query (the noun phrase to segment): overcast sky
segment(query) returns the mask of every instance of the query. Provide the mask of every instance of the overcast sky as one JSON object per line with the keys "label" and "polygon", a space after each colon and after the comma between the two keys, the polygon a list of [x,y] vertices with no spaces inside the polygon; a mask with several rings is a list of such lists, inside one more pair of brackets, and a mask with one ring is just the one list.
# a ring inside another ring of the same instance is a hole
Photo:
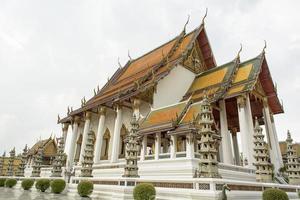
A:
{"label": "overcast sky", "polygon": [[118,67],[117,62],[119,56],[123,65],[128,60],[127,51],[135,58],[178,35],[182,29],[188,15],[192,16],[187,29],[192,30],[199,24],[207,6],[209,11],[206,21],[206,29],[217,63],[221,64],[231,60],[235,57],[241,42],[243,45],[242,60],[257,56],[261,51],[264,44],[263,39],[267,40],[267,59],[274,80],[278,86],[279,97],[284,101],[285,113],[275,117],[279,139],[285,139],[287,129],[291,130],[294,139],[300,142],[300,93],[300,69],[299,65],[300,51],[300,1],[285,1],[281,4],[272,0],[239,0],[216,1],[184,0],[135,0],[108,1],[92,0],[26,0],[0,0],[0,7],[0,139],[0,153],[8,151],[15,146],[19,152],[27,143],[30,147],[39,138],[49,137],[52,133],[59,136],[61,132],[60,126],[56,124],[57,114],[65,115],[69,105],[75,108],[80,106],[80,99],[84,96],[89,97],[93,94],[92,90],[98,85],[102,86]]}

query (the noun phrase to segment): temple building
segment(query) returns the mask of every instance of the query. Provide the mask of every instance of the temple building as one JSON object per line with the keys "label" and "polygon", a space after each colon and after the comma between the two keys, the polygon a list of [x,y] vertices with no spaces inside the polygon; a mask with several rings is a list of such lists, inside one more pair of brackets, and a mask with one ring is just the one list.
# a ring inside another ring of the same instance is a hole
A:
{"label": "temple building", "polygon": [[0,176],[8,176],[9,174],[9,168],[11,168],[12,174],[13,176],[17,175],[20,163],[21,165],[21,157],[22,156],[18,155],[12,158],[8,155],[3,154],[0,158],[0,164],[1,162],[0,169]]}
{"label": "temple building", "polygon": [[[240,60],[241,50],[232,54],[232,58],[225,64],[217,65],[205,28],[204,17],[201,24],[189,33],[186,32],[186,23],[183,29],[176,37],[136,59],[129,58],[128,62],[119,68],[101,89],[94,90],[94,95],[89,99],[81,98],[81,108],[69,109],[67,115],[62,118],[58,117],[58,122],[62,127],[62,136],[65,142],[64,151],[67,156],[66,166],[62,170],[62,176],[67,176],[70,181],[69,190],[73,192],[81,179],[89,179],[96,184],[97,193],[108,199],[132,199],[132,186],[145,182],[153,184],[157,189],[159,199],[201,199],[203,195],[210,199],[219,199],[219,193],[225,185],[232,189],[232,199],[260,199],[262,191],[266,188],[276,187],[288,191],[290,197],[296,197],[300,187],[289,185],[279,172],[283,164],[275,123],[274,116],[284,112],[283,107],[279,100],[276,87],[273,81],[265,52],[266,46],[257,51],[257,55],[246,60]],[[31,176],[48,176],[45,169],[41,168],[39,158],[43,157],[43,164],[50,165],[58,150],[53,138],[37,142],[29,151],[29,168],[34,168]],[[39,156],[34,156],[42,147]],[[54,165],[48,172],[58,167]],[[62,167],[59,164],[59,175]],[[120,187],[129,187],[124,190]]]}
{"label": "temple building", "polygon": [[57,149],[57,143],[55,138],[49,137],[48,139],[40,140],[37,142],[29,149],[27,154],[28,158],[27,160],[28,164],[28,165],[32,165],[34,161],[34,156],[38,153],[38,149],[41,147],[43,150],[42,165],[48,166],[51,165],[56,155]]}
{"label": "temple building", "polygon": [[[245,61],[241,61],[239,55],[234,55],[232,60],[222,65],[217,66],[203,23],[197,28],[189,33],[184,30],[172,40],[136,59],[130,59],[124,67],[120,67],[104,86],[101,90],[95,91],[95,95],[89,100],[82,100],[82,107],[69,112],[67,117],[59,120],[63,127],[63,131],[69,143],[67,166],[71,167],[82,162],[88,131],[92,130],[96,138],[94,161],[95,165],[103,163],[124,163],[125,147],[124,138],[128,133],[131,116],[135,113],[140,117],[141,124],[139,132],[143,137],[140,154],[140,162],[151,160],[181,159],[185,157],[185,162],[190,162],[189,177],[198,167],[191,162],[199,157],[199,141],[193,132],[193,120],[198,117],[201,101],[205,92],[211,100],[213,117],[215,122],[215,127],[218,132],[214,137],[219,137],[218,152],[218,162],[228,165],[243,165],[247,168],[254,169],[254,145],[253,141],[254,129],[253,119],[257,117],[260,125],[264,125],[268,141],[271,161],[276,171],[283,166],[273,115],[283,113],[283,108],[277,96],[277,91],[272,79],[264,49],[256,56]],[[67,135],[68,125],[72,130],[72,134]],[[241,138],[241,146],[238,145],[237,137]]]}

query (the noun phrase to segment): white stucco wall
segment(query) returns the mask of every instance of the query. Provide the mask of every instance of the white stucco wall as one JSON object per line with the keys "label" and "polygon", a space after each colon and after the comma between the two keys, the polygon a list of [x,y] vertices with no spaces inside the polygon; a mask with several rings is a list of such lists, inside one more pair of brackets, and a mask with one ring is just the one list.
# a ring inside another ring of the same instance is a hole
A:
{"label": "white stucco wall", "polygon": [[158,82],[156,92],[153,97],[153,109],[165,106],[179,102],[187,91],[192,83],[195,77],[194,73],[179,65],[175,67],[174,67],[166,77]]}

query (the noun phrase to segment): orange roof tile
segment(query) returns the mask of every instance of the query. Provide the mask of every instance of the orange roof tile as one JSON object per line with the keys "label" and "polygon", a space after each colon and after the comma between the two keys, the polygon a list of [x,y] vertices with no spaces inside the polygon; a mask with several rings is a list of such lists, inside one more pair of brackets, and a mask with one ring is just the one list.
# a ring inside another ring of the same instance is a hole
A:
{"label": "orange roof tile", "polygon": [[184,110],[187,104],[187,101],[183,102],[181,102],[177,104],[171,106],[165,107],[151,111],[143,122],[141,126],[141,128],[144,128],[149,127],[155,125],[169,123],[173,121],[171,120],[176,120],[177,116],[179,117],[180,115]]}
{"label": "orange roof tile", "polygon": [[191,105],[182,119],[180,123],[189,123],[193,121],[194,117],[198,117],[197,116],[200,112],[201,107],[201,103],[196,103]]}

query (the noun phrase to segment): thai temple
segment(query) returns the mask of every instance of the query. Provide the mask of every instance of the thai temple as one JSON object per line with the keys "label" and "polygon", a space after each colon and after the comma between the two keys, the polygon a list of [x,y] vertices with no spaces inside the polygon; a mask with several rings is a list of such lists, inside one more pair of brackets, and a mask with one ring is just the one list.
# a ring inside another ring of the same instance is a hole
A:
{"label": "thai temple", "polygon": [[[98,195],[105,199],[133,199],[132,194],[133,187],[140,183],[152,183],[156,188],[158,199],[169,200],[178,199],[187,200],[194,199],[217,200],[225,184],[232,190],[227,193],[228,199],[261,199],[262,192],[267,188],[279,188],[287,192],[291,200],[298,198],[300,171],[300,165],[295,158],[295,152],[292,147],[292,140],[288,139],[288,177],[282,175],[283,163],[274,119],[274,115],[285,113],[279,99],[276,87],[271,75],[272,68],[268,63],[264,47],[258,50],[257,55],[246,60],[240,60],[241,50],[232,54],[232,59],[221,65],[217,65],[205,28],[204,17],[201,24],[188,34],[185,26],[176,37],[136,59],[130,58],[124,66],[120,66],[103,87],[94,90],[94,96],[89,99],[81,98],[81,107],[69,109],[67,115],[62,118],[58,117],[58,122],[62,127],[62,134],[53,163],[53,167],[43,169],[41,158],[47,152],[39,148],[50,141],[42,141],[29,152],[29,159],[26,164],[25,176],[48,177],[59,175],[69,181],[69,191],[75,193],[77,184],[83,179],[92,180],[95,186],[93,195]],[[65,162],[63,156],[62,148],[66,156]]]}

